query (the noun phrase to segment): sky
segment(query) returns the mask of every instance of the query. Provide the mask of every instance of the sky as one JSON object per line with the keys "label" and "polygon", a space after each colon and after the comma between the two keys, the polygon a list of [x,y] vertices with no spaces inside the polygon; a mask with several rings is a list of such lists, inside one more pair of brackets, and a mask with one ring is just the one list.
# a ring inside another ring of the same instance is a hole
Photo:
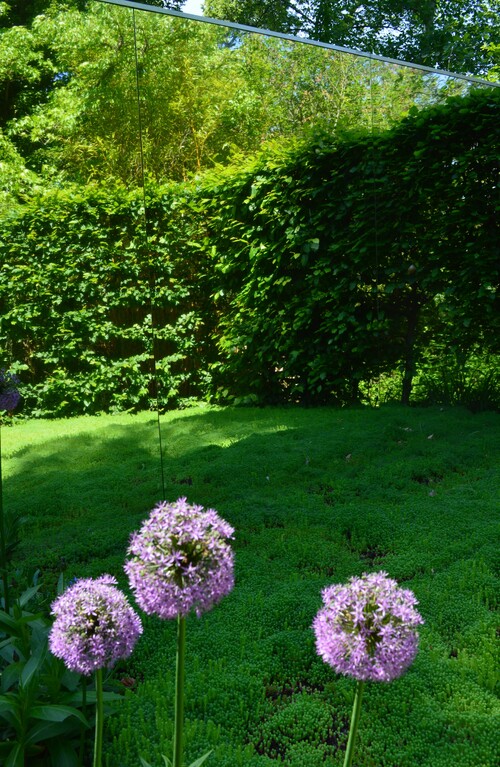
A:
{"label": "sky", "polygon": [[188,0],[182,8],[182,12],[190,13],[198,15],[203,15],[201,7],[203,0]]}

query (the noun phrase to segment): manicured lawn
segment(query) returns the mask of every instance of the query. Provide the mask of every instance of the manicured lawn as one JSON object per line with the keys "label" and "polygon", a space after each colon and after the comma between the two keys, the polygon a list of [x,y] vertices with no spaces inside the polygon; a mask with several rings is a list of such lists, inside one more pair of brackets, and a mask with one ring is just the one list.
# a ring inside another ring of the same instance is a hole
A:
{"label": "manicured lawn", "polygon": [[[191,502],[214,508],[235,527],[236,589],[206,616],[188,619],[186,673],[187,763],[213,747],[206,767],[267,767],[282,762],[290,767],[319,767],[342,764],[355,682],[338,676],[316,656],[311,623],[321,604],[321,589],[364,572],[383,570],[416,593],[424,620],[418,657],[406,675],[391,684],[367,684],[354,764],[360,767],[494,767],[498,759],[497,734],[500,729],[495,636],[499,538],[500,415],[446,408],[412,409],[389,406],[378,409],[219,409],[203,407],[168,414],[161,419],[164,489],[162,483],[156,415],[150,413],[19,423],[2,429],[5,508],[26,517],[15,566],[26,575],[40,567],[46,583],[55,585],[61,569],[68,578],[112,573],[127,590],[123,567],[129,537],[159,499],[186,496]],[[106,722],[105,745],[109,767],[137,767],[140,754],[157,766],[168,749],[172,731],[176,625],[144,617],[145,631],[131,660],[117,670],[117,678],[127,678],[130,688],[117,712]]]}

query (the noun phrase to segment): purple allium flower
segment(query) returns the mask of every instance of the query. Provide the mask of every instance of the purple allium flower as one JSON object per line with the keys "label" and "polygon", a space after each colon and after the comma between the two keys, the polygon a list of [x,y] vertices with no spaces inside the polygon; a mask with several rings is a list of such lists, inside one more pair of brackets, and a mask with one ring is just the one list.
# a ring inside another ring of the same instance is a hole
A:
{"label": "purple allium flower", "polygon": [[130,656],[137,640],[142,632],[142,625],[139,617],[130,605],[126,597],[116,586],[117,580],[109,575],[104,575],[97,579],[79,579],[53,602],[52,610],[55,620],[49,635],[49,644],[51,652],[63,661],[70,670],[87,675],[98,669],[111,667],[119,660]]}
{"label": "purple allium flower", "polygon": [[226,540],[233,537],[234,529],[212,509],[205,510],[200,506],[188,504],[186,498],[181,498],[173,503],[161,502],[152,511],[140,530],[132,535],[128,553],[131,557],[124,566],[138,604],[148,614],[154,613],[164,619],[186,616],[193,608],[198,616],[208,610],[233,588],[234,583],[232,550]]}
{"label": "purple allium flower", "polygon": [[10,412],[16,408],[20,400],[21,396],[17,388],[19,381],[18,377],[14,374],[9,372],[4,369],[0,369],[0,411],[6,411]]}
{"label": "purple allium flower", "polygon": [[418,636],[416,627],[424,621],[415,608],[417,601],[412,591],[399,588],[396,581],[389,578],[384,571],[351,578],[347,585],[332,585],[322,592],[324,606],[317,614],[313,624],[318,654],[339,673],[351,676],[359,680],[390,681],[400,676],[412,662],[417,652]]}

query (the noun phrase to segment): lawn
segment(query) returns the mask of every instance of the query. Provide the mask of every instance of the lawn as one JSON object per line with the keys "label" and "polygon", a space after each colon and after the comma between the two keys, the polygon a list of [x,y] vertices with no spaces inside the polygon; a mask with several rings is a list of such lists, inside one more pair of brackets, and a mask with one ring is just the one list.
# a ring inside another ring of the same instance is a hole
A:
{"label": "lawn", "polygon": [[[157,418],[153,413],[23,422],[2,429],[4,507],[25,517],[15,564],[19,578],[29,578],[38,567],[48,588],[54,588],[61,570],[66,579],[112,573],[126,591],[128,586],[123,567],[130,533],[138,528],[156,502],[186,496],[190,502],[211,507],[235,527],[236,584],[233,592],[205,616],[188,618],[186,672],[186,764],[213,747],[206,767],[268,767],[282,763],[290,767],[342,766],[355,685],[351,679],[337,676],[316,654],[311,626],[325,586],[368,572],[383,570],[416,594],[425,623],[420,632],[420,652],[407,674],[390,684],[367,683],[354,763],[358,767],[494,767],[498,762],[499,716],[496,644],[499,542],[500,415],[449,408],[407,408],[387,406],[376,409],[291,408],[231,409],[200,407],[167,414],[160,419],[163,462],[160,458]],[[107,767],[139,767],[139,755],[159,766],[172,736],[176,624],[144,616],[144,632],[131,659],[116,670],[115,677],[126,681],[124,699],[104,726]]]}

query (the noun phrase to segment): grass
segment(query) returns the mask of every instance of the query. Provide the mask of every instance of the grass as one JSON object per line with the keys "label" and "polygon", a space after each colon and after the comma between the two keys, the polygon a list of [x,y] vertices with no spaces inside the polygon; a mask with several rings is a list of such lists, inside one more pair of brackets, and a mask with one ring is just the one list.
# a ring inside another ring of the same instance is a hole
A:
{"label": "grass", "polygon": [[[321,605],[321,588],[364,572],[383,569],[416,594],[424,620],[419,655],[407,674],[390,685],[367,684],[355,758],[356,767],[494,767],[498,762],[499,719],[495,607],[498,593],[499,415],[448,408],[410,409],[390,405],[379,409],[231,409],[195,408],[161,417],[165,495],[169,501],[185,494],[191,502],[213,507],[236,528],[236,589],[203,618],[187,620],[187,761],[215,749],[207,764],[213,767],[271,767],[282,762],[289,767],[342,766],[355,683],[337,676],[316,656],[310,623]],[[26,573],[40,567],[47,583],[54,583],[63,568],[67,578],[113,573],[126,590],[123,564],[129,536],[163,494],[156,415],[144,414],[19,423],[2,431],[5,507],[26,517],[16,565]],[[108,767],[136,767],[140,755],[158,766],[172,736],[175,639],[175,624],[145,617],[145,631],[130,662],[117,670],[132,685],[115,715],[106,722],[106,756]]]}

